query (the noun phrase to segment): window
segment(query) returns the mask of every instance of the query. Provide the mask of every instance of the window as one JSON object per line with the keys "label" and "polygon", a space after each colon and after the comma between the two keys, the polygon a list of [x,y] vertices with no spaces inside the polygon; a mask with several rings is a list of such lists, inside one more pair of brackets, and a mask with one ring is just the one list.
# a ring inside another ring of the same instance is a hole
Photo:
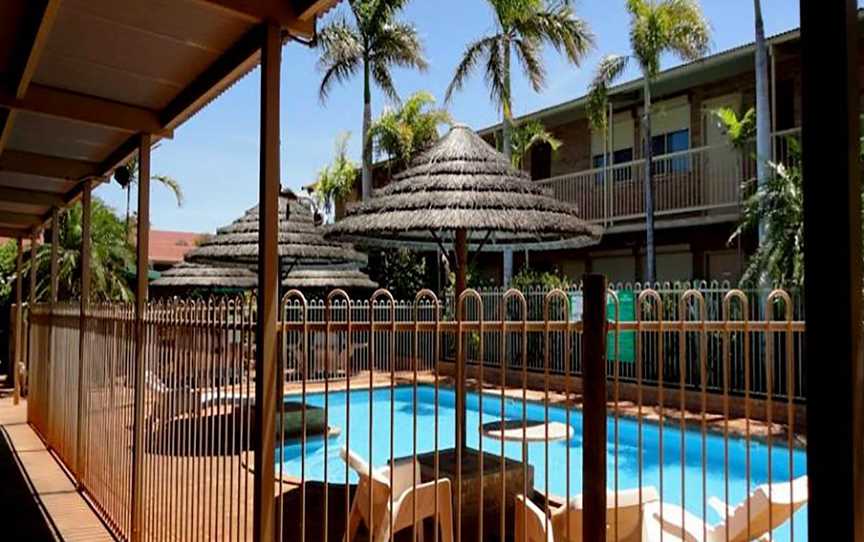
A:
{"label": "window", "polygon": [[[613,152],[612,157],[612,164],[621,164],[633,161],[633,148],[625,148]],[[632,168],[628,167],[618,168],[612,170],[612,181],[623,181],[632,179]],[[602,154],[592,156],[592,169],[598,169],[603,168],[605,164],[605,156]],[[595,182],[602,183],[603,177],[603,172],[597,172]]]}
{"label": "window", "polygon": [[[633,147],[618,150],[613,153],[613,164],[621,164],[633,161]],[[614,182],[628,181],[632,179],[632,167],[621,167],[613,170],[612,177]]]}
{"label": "window", "polygon": [[[656,157],[689,149],[689,129],[685,129],[676,131],[652,136],[652,146],[653,156]],[[657,174],[688,171],[690,166],[689,156],[681,156],[666,160],[662,160],[654,163],[652,167],[652,171]]]}

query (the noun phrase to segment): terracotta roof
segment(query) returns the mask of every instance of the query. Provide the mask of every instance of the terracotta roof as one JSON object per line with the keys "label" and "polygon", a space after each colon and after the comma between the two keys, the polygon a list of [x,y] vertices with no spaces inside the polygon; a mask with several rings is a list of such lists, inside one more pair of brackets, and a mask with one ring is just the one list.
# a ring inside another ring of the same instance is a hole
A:
{"label": "terracotta roof", "polygon": [[183,261],[185,254],[197,246],[197,243],[205,234],[191,232],[156,230],[151,230],[149,240],[149,246],[150,262],[161,264],[174,264]]}

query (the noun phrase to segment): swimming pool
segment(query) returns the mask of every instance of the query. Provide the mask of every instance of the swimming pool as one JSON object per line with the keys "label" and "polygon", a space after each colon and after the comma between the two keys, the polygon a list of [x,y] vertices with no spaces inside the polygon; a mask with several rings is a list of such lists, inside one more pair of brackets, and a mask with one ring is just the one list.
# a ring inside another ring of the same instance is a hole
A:
{"label": "swimming pool", "polygon": [[[305,475],[307,480],[323,480],[326,462],[328,482],[345,483],[346,466],[339,456],[339,450],[350,437],[350,448],[368,460],[370,451],[369,438],[370,403],[368,390],[332,391],[327,398],[323,393],[307,394],[307,404],[328,407],[329,425],[341,427],[341,435],[327,439],[307,440]],[[392,390],[394,416],[391,420],[391,388],[375,389],[372,394],[373,465],[383,466],[390,458],[390,429],[394,432],[393,457],[410,456],[413,450],[414,387],[398,386]],[[572,409],[569,421],[575,432],[571,440],[549,443],[549,492],[564,496],[567,488],[566,457],[570,458],[570,495],[575,496],[582,488],[582,417],[580,411]],[[698,429],[684,432],[684,507],[702,517],[703,489],[703,441]],[[682,504],[681,432],[677,423],[666,423],[663,432],[662,498],[666,502]],[[638,488],[639,466],[639,426],[634,419],[618,418],[618,489]],[[707,496],[725,499],[724,441],[722,435],[709,432],[705,440],[705,484]],[[430,386],[417,386],[417,453],[435,450],[435,389]],[[730,504],[736,504],[747,496],[747,446],[744,439],[731,438],[728,442],[728,479]],[[467,399],[467,440],[470,447],[479,447],[479,424],[500,419],[501,396],[483,395],[481,415],[478,394],[469,393]],[[644,422],[641,429],[642,445],[642,483],[659,489],[661,476],[659,425]],[[806,456],[804,450],[794,449],[792,453],[781,443],[774,443],[771,452],[772,482],[785,481],[806,474]],[[438,448],[442,450],[455,446],[455,391],[441,387],[438,393]],[[749,447],[750,488],[768,481],[768,446],[752,440]],[[301,477],[301,447],[299,442],[288,442],[277,454],[277,467],[286,476]],[[540,492],[546,489],[545,443],[535,443],[528,446],[529,461],[534,467],[535,488]],[[609,490],[615,488],[614,418],[608,417],[607,477]],[[795,540],[806,540],[806,505],[793,517]],[[523,414],[522,400],[505,399],[505,419],[521,419]],[[529,401],[526,406],[528,420],[544,419],[544,404]],[[548,420],[566,422],[566,409],[549,405]],[[521,443],[505,443],[505,455],[521,460]],[[501,441],[483,438],[483,450],[492,453],[500,453]],[[791,532],[788,523],[775,532],[775,540],[787,540]],[[712,523],[721,519],[708,507],[707,518]],[[349,481],[356,482],[356,473],[347,471]],[[350,409],[350,426],[346,417],[348,405]],[[286,400],[299,400],[299,396],[291,395]]]}

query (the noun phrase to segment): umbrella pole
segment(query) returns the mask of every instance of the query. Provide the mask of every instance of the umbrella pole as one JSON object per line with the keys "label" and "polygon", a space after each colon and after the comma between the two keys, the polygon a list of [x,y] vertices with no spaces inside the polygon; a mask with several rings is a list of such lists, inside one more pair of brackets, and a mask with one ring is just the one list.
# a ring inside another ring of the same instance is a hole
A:
{"label": "umbrella pole", "polygon": [[[456,380],[457,421],[456,428],[456,446],[462,450],[467,449],[467,440],[466,419],[467,415],[466,394],[466,364],[464,347],[460,347],[457,355]],[[456,258],[456,278],[454,298],[457,320],[461,320],[462,312],[459,301],[461,294],[466,290],[467,274],[467,229],[457,229],[455,233],[455,240],[454,249]]]}

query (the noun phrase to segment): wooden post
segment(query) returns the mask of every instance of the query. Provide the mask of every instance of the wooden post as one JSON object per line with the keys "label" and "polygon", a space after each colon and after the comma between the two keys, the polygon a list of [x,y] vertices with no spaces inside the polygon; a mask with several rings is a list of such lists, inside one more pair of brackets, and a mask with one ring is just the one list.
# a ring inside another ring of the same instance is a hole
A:
{"label": "wooden post", "polygon": [[[807,312],[805,345],[807,408],[808,539],[864,542],[864,369],[861,357],[861,205],[859,149],[859,27],[856,2],[852,0],[832,2],[801,0],[802,105],[802,150],[804,221],[805,304]],[[830,370],[825,370],[825,361],[830,359]]]}
{"label": "wooden post", "polygon": [[278,205],[280,190],[279,138],[281,39],[279,26],[269,21],[265,26],[262,47],[260,133],[259,222],[259,240],[255,393],[256,397],[255,414],[254,505],[253,540],[269,542],[276,539],[274,506],[275,442],[275,416],[282,389],[282,373],[278,370],[279,358],[277,350],[278,294],[279,283],[278,268]]}
{"label": "wooden post", "polygon": [[583,501],[584,506],[582,539],[594,542],[605,542],[606,538],[606,387],[606,342],[607,330],[606,307],[606,281],[604,276],[599,274],[584,274],[583,279],[584,302],[582,344],[583,368]]}
{"label": "wooden post", "polygon": [[29,373],[31,364],[32,342],[32,328],[31,323],[32,311],[36,301],[37,274],[38,270],[37,259],[37,235],[35,231],[31,234],[30,241],[30,266],[29,279],[28,302],[27,348],[27,355],[24,373],[27,377],[22,383],[24,394],[29,396]]}
{"label": "wooden post", "polygon": [[14,352],[14,355],[10,361],[10,376],[12,380],[13,388],[13,404],[17,405],[20,400],[20,393],[18,375],[18,369],[21,358],[21,325],[23,317],[22,305],[23,301],[23,288],[22,279],[23,257],[23,240],[19,237],[17,241],[16,272],[16,284],[15,289],[16,293],[15,308]]}
{"label": "wooden post", "polygon": [[145,331],[144,318],[148,295],[150,211],[151,145],[152,139],[151,134],[141,134],[138,151],[138,199],[136,253],[136,301],[135,318],[136,340],[135,345],[134,408],[132,481],[132,541],[136,542],[142,539],[142,520],[143,512],[142,489],[144,443],[143,433],[144,417],[144,386],[146,358],[145,353]]}
{"label": "wooden post", "polygon": [[52,209],[51,228],[51,242],[50,265],[50,283],[49,281],[50,294],[49,298],[51,303],[56,303],[58,299],[59,276],[58,278],[59,260],[59,211],[56,207]]}
{"label": "wooden post", "polygon": [[88,180],[84,182],[82,194],[82,226],[80,256],[80,275],[81,285],[80,290],[81,296],[79,304],[79,333],[78,364],[77,371],[78,377],[77,398],[76,459],[76,481],[79,489],[83,488],[84,440],[84,424],[85,384],[83,376],[86,355],[85,348],[85,333],[87,318],[87,310],[90,298],[90,280],[91,272],[90,265],[91,257],[92,181]]}

